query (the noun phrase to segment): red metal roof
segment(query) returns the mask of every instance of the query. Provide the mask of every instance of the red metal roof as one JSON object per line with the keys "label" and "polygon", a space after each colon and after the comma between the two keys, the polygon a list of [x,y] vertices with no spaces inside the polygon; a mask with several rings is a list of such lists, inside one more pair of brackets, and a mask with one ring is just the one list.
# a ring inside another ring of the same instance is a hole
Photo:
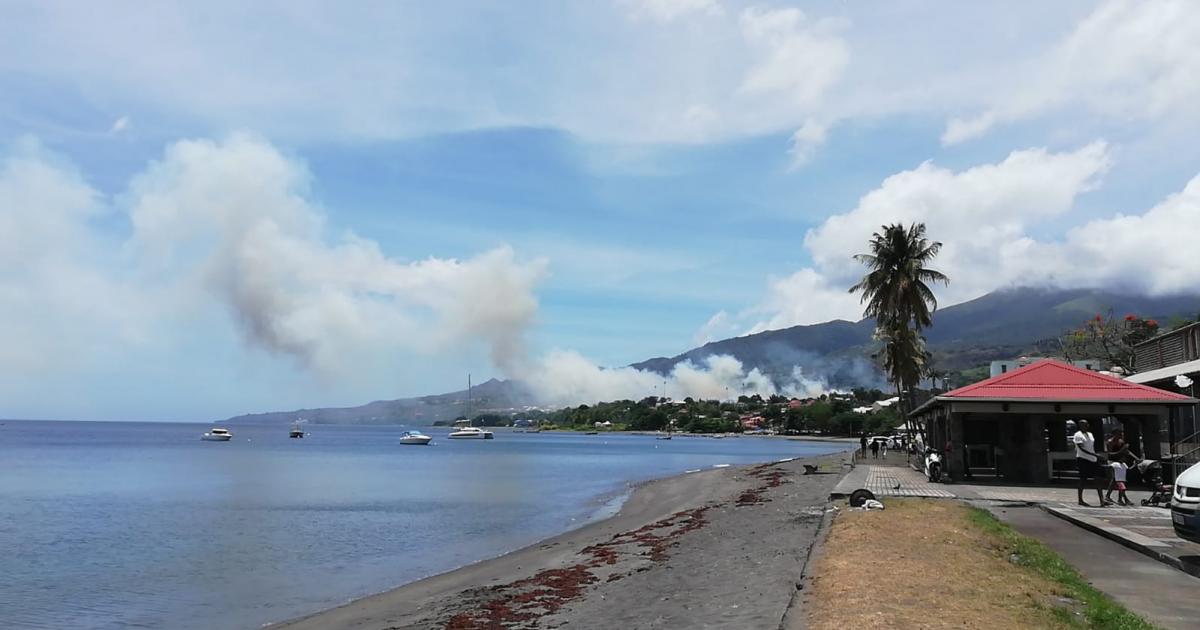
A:
{"label": "red metal roof", "polygon": [[1163,402],[1191,401],[1189,397],[1143,385],[1095,372],[1056,360],[1044,359],[1013,371],[942,394],[938,399],[1010,399],[1052,401],[1126,401]]}

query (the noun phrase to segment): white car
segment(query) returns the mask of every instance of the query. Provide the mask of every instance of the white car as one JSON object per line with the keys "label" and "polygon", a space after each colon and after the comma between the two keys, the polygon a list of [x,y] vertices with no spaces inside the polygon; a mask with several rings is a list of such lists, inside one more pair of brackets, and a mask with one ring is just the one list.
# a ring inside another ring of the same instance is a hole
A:
{"label": "white car", "polygon": [[1178,537],[1200,544],[1200,463],[1189,468],[1179,475],[1175,482],[1171,504],[1171,510],[1173,525]]}

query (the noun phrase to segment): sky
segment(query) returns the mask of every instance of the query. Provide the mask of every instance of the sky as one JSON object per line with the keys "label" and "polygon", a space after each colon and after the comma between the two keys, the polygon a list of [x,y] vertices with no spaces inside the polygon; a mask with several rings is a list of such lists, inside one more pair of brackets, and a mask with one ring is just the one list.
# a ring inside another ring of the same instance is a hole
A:
{"label": "sky", "polygon": [[[1194,257],[1200,217],[1200,5],[1189,2],[740,2],[732,0],[584,0],[579,2],[327,3],[312,2],[82,3],[0,2],[0,413],[0,417],[201,421],[258,411],[352,404],[460,389],[467,378],[515,378],[540,386],[548,401],[563,404],[645,392],[659,378],[618,367],[734,335],[862,315],[858,298],[845,291],[863,272],[852,258],[883,223],[923,221],[944,247],[935,265],[953,279],[937,293],[944,306],[1009,286],[1102,287],[1157,294],[1194,291],[1200,276]],[[677,394],[770,387],[749,367],[720,360],[671,377]]]}

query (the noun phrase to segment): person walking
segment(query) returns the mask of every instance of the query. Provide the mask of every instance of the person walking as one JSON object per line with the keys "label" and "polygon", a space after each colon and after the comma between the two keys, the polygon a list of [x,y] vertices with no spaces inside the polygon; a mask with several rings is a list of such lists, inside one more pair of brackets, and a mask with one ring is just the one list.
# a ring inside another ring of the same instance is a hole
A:
{"label": "person walking", "polygon": [[1073,436],[1072,440],[1075,446],[1076,460],[1079,480],[1077,491],[1077,499],[1080,506],[1091,506],[1083,500],[1084,489],[1089,480],[1096,480],[1095,487],[1100,507],[1104,507],[1105,503],[1099,480],[1100,471],[1099,464],[1099,458],[1095,451],[1095,441],[1086,420],[1079,420],[1077,424],[1078,430]]}
{"label": "person walking", "polygon": [[867,437],[865,433],[861,433],[860,436],[860,444],[862,455],[866,456],[865,455],[867,450]]}
{"label": "person walking", "polygon": [[879,457],[879,451],[880,447],[878,441],[872,440],[870,443],[870,448],[872,452],[873,458],[878,459]]}
{"label": "person walking", "polygon": [[888,448],[888,441],[884,441],[880,445],[880,449],[882,458],[886,460]]}

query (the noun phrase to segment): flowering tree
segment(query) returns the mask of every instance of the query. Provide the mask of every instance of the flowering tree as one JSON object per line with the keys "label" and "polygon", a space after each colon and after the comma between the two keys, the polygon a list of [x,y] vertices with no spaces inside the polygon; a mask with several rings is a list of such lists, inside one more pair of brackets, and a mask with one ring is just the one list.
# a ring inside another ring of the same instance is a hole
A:
{"label": "flowering tree", "polygon": [[1128,373],[1134,373],[1134,357],[1133,346],[1158,334],[1159,325],[1156,320],[1129,314],[1117,319],[1110,311],[1107,317],[1098,314],[1079,328],[1067,332],[1061,339],[1064,357],[1069,360],[1099,359],[1105,361],[1105,367],[1120,367]]}

